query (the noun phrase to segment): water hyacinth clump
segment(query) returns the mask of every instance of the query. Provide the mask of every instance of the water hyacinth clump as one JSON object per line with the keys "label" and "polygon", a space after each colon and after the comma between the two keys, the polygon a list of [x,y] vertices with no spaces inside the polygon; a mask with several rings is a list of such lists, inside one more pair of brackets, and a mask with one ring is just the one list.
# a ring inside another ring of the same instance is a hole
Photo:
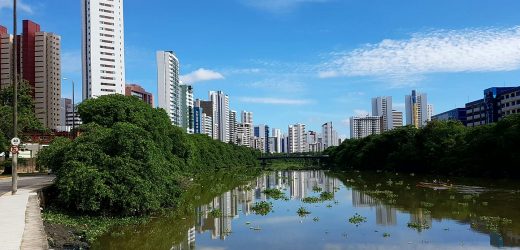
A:
{"label": "water hyacinth clump", "polygon": [[264,201],[259,201],[261,202],[256,202],[251,208],[251,209],[255,214],[264,216],[268,214],[272,211],[272,203]]}
{"label": "water hyacinth clump", "polygon": [[367,218],[358,214],[359,213],[355,213],[355,215],[350,218],[349,219],[349,223],[354,224],[357,228],[361,223],[365,223],[367,222]]}
{"label": "water hyacinth clump", "polygon": [[270,198],[277,200],[281,199],[285,199],[286,198],[284,192],[278,189],[267,189],[262,192],[263,193]]}
{"label": "water hyacinth clump", "polygon": [[305,208],[304,207],[300,207],[297,211],[298,216],[303,217],[307,216],[308,215],[312,213]]}

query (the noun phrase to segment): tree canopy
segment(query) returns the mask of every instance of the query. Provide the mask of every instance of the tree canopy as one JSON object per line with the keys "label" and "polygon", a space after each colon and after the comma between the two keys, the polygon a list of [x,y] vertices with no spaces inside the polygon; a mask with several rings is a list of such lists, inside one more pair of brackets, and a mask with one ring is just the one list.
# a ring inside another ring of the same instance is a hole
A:
{"label": "tree canopy", "polygon": [[410,127],[399,128],[385,133],[357,140],[347,140],[338,147],[330,148],[324,153],[330,155],[334,167],[342,169],[351,168],[356,169],[381,170],[450,175],[520,178],[520,170],[515,163],[520,162],[520,115],[511,115],[493,124],[472,128],[468,128],[455,121],[433,121],[421,129]]}

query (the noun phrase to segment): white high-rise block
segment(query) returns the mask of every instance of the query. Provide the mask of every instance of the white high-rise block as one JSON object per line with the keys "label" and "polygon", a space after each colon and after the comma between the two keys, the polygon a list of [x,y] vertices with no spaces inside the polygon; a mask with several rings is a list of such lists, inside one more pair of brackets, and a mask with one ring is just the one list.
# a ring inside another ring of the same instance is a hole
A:
{"label": "white high-rise block", "polygon": [[181,109],[181,94],[179,70],[180,66],[179,61],[175,54],[171,51],[159,51],[156,53],[157,67],[158,99],[158,107],[164,109],[167,113],[173,125],[182,126]]}
{"label": "white high-rise block", "polygon": [[386,131],[392,130],[394,122],[393,123],[392,106],[392,97],[390,96],[384,96],[380,97],[372,98],[372,115],[375,116],[382,116],[383,118],[383,130]]}
{"label": "white high-rise block", "polygon": [[125,94],[125,61],[124,28],[123,0],[82,0],[82,35],[83,91],[83,99],[94,98],[104,95],[113,94]]}

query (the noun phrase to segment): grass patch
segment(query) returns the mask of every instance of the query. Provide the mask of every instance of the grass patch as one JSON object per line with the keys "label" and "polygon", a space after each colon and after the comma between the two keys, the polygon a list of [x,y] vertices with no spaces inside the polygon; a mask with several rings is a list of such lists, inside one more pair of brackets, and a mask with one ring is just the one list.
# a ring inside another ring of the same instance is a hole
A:
{"label": "grass patch", "polygon": [[82,235],[84,235],[86,242],[90,243],[100,236],[110,231],[114,226],[122,226],[143,224],[149,221],[149,217],[127,217],[119,218],[115,217],[93,216],[78,216],[70,215],[51,210],[43,210],[42,217],[44,221],[50,224],[56,224],[71,227],[78,231]]}

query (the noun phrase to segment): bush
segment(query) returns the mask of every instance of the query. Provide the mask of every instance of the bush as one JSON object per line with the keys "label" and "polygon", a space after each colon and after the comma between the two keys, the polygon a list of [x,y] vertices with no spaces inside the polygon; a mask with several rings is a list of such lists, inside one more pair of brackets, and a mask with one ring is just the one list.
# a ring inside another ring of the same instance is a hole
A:
{"label": "bush", "polygon": [[220,168],[243,167],[247,165],[256,165],[256,152],[250,149],[215,141],[204,135],[188,135],[179,128],[171,125],[168,117],[163,110],[154,109],[136,98],[117,95],[111,95],[88,100],[78,106],[78,111],[84,122],[81,128],[81,135],[73,141],[66,139],[57,139],[47,148],[40,153],[39,164],[52,169],[57,176],[56,185],[58,199],[63,207],[85,213],[102,214],[121,214],[128,215],[145,214],[167,207],[175,206],[181,193],[186,188],[181,185],[184,175],[212,171]]}

